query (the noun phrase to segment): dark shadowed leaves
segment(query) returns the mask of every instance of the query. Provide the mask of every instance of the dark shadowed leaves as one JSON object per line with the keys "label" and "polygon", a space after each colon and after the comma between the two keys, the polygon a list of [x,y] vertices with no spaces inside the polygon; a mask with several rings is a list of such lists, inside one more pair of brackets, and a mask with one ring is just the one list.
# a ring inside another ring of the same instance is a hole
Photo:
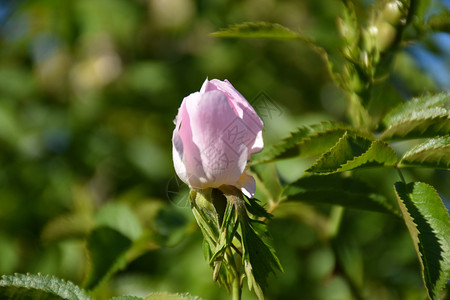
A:
{"label": "dark shadowed leaves", "polygon": [[394,208],[384,196],[380,194],[366,183],[360,180],[353,178],[346,178],[336,175],[331,175],[325,176],[318,175],[303,177],[296,181],[286,186],[283,192],[283,197],[284,201],[296,201],[307,202],[313,204],[322,204],[339,205],[347,208],[358,209],[394,214],[398,216],[399,212]]}

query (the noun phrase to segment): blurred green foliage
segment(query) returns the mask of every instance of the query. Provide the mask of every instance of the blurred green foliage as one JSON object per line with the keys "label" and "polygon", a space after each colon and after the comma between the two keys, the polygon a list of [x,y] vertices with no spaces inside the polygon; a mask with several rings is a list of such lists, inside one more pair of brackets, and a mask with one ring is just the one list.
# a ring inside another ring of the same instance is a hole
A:
{"label": "blurred green foliage", "polygon": [[[336,19],[343,12],[339,1],[249,0],[240,1],[212,0],[91,0],[61,1],[54,0],[10,1],[0,3],[0,274],[19,272],[52,274],[89,287],[94,286],[99,272],[111,272],[112,277],[96,288],[93,295],[98,299],[121,295],[146,295],[153,291],[188,292],[206,299],[227,299],[227,293],[212,282],[211,272],[202,255],[201,236],[188,205],[186,189],[174,174],[171,156],[172,121],[183,98],[198,89],[206,77],[228,79],[251,102],[256,103],[263,92],[277,107],[277,114],[264,116],[266,144],[274,143],[298,126],[330,120],[345,121],[346,95],[333,83],[321,58],[305,44],[297,41],[278,41],[219,39],[207,35],[228,25],[248,21],[263,21],[279,23],[307,34],[324,47],[337,50],[342,44],[336,28]],[[285,271],[270,279],[267,297],[271,299],[353,299],[352,289],[364,287],[366,299],[423,299],[425,295],[413,246],[406,229],[399,220],[382,214],[349,210],[345,214],[337,242],[331,244],[323,234],[326,223],[316,210],[326,215],[334,212],[329,207],[292,203],[274,212],[275,218],[270,224],[274,245]],[[421,62],[407,50],[396,53],[390,78],[379,88],[377,98],[391,108],[407,97],[443,89],[421,69]],[[432,183],[448,202],[450,191],[448,171],[411,170],[404,175]],[[290,182],[298,178],[312,161],[307,158],[276,163],[282,181]],[[397,181],[395,173],[361,170],[393,202],[392,182]],[[88,260],[104,256],[107,252],[117,264],[112,271],[105,266],[92,270]],[[354,3],[358,13],[363,17],[372,1]],[[432,49],[436,41],[424,34],[419,40]],[[444,11],[442,4],[434,3],[423,11]],[[244,289],[243,299],[255,299],[253,295]],[[103,241],[93,248],[89,246],[93,238]],[[272,172],[269,166],[258,174]],[[258,187],[260,199],[266,197]],[[437,57],[445,56],[435,51]]]}

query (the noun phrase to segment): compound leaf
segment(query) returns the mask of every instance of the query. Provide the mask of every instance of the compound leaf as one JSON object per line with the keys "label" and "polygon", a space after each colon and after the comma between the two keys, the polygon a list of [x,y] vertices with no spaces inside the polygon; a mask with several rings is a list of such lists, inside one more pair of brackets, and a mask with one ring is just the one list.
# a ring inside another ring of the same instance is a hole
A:
{"label": "compound leaf", "polygon": [[307,202],[313,204],[322,204],[339,205],[347,208],[364,210],[387,213],[393,214],[399,216],[399,213],[383,195],[377,193],[374,189],[364,182],[354,178],[346,178],[336,175],[330,175],[326,176],[318,175],[313,176],[305,176],[290,184],[286,185],[282,195],[284,201],[296,201]]}
{"label": "compound leaf", "polygon": [[325,175],[340,172],[351,170],[356,168],[380,166],[393,166],[397,161],[397,156],[393,149],[387,144],[381,141],[372,141],[363,137],[349,134],[346,132],[332,148],[321,156],[306,172]]}
{"label": "compound leaf", "polygon": [[315,125],[301,127],[296,131],[292,133],[290,137],[283,139],[281,143],[273,146],[258,156],[256,158],[251,164],[253,165],[270,162],[275,160],[316,155],[325,152],[334,145],[345,132],[351,132],[356,135],[360,135],[372,140],[374,138],[370,133],[357,131],[357,130],[349,126],[332,122],[323,122]]}

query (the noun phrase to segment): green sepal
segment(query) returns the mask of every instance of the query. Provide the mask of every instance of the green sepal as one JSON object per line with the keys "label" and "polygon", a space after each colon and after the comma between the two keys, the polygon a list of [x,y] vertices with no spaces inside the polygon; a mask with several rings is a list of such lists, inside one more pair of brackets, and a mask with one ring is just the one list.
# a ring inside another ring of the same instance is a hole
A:
{"label": "green sepal", "polygon": [[[191,207],[198,224],[202,231],[204,238],[203,248],[206,259],[213,270],[213,278],[230,290],[236,280],[240,281],[247,276],[249,289],[254,290],[259,299],[264,299],[263,291],[266,286],[269,273],[282,269],[281,265],[270,242],[270,236],[265,223],[263,220],[271,217],[255,199],[245,198],[241,191],[233,186],[224,186],[214,189],[208,189],[196,191],[192,191],[190,195]],[[226,203],[225,208],[221,209],[224,200]]]}
{"label": "green sepal", "polygon": [[[230,292],[233,282],[233,277],[230,273],[230,268],[228,258],[224,260],[224,253],[229,245],[226,242],[233,238],[229,238],[230,232],[229,230],[227,235],[227,229],[235,225],[228,224],[230,221],[230,217],[220,216],[218,211],[214,204],[214,196],[218,197],[218,193],[213,193],[213,189],[205,189],[196,191],[192,190],[189,197],[193,214],[202,232],[204,238],[203,247],[203,251],[205,258],[213,269],[213,280],[222,285]],[[219,219],[222,219],[224,223],[227,223],[224,228],[223,229]],[[215,200],[222,201],[226,199],[217,199]]]}

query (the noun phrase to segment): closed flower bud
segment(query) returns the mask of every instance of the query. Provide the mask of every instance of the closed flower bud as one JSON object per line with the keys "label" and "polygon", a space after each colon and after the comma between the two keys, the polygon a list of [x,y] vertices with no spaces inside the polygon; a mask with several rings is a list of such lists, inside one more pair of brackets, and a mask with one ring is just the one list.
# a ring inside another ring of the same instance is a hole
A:
{"label": "closed flower bud", "polygon": [[238,187],[249,197],[253,197],[255,190],[255,182],[252,176],[245,172],[246,165],[251,154],[262,151],[264,145],[262,136],[263,122],[249,103],[227,80],[223,81],[215,79],[211,81],[207,79],[199,91],[184,98],[175,120],[176,126],[172,136],[174,168],[181,180],[194,189],[214,188],[223,185],[232,185]]}

